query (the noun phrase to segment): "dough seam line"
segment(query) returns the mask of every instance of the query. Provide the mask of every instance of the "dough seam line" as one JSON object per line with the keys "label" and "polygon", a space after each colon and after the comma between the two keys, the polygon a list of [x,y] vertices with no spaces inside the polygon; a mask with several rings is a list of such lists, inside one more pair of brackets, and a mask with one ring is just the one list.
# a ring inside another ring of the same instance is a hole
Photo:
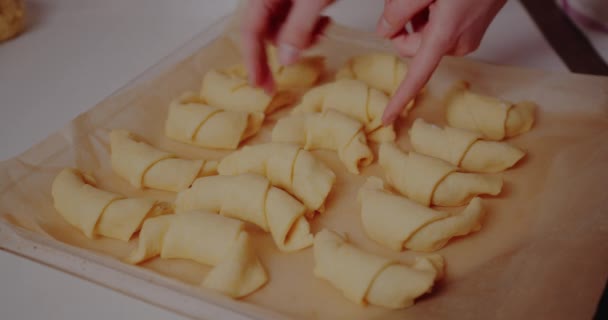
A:
{"label": "dough seam line", "polygon": [[196,138],[199,132],[204,125],[205,123],[209,121],[211,117],[219,113],[220,112],[227,112],[224,110],[216,107],[210,106],[217,109],[212,112],[202,121],[200,123],[196,128],[193,133],[191,139],[190,137],[190,141],[196,141]]}
{"label": "dough seam line", "polygon": [[[399,263],[392,260],[388,260],[390,261],[387,263],[374,274],[371,281],[368,284],[363,296],[363,301],[362,301],[365,306],[369,305],[369,301],[367,301],[367,297],[369,292],[370,291],[372,286],[376,280],[385,270],[394,265]],[[354,246],[358,248],[360,247]]]}
{"label": "dough seam line", "polygon": [[[376,119],[372,119],[372,117],[370,113],[370,107],[369,109],[371,97],[371,86],[367,86],[366,91],[366,102],[365,107],[366,113],[367,123],[371,123],[371,122]],[[367,125],[365,124],[361,124],[365,126]],[[379,128],[375,128],[377,129],[373,131],[375,131]]]}
{"label": "dough seam line", "polygon": [[[169,154],[166,158],[162,158],[157,160],[152,163],[142,172],[141,179],[139,183],[142,189],[145,188],[144,183],[145,177],[152,167],[165,160],[174,159],[180,159],[177,155],[173,154]],[[199,171],[202,170],[202,165],[200,170],[199,168]]]}
{"label": "dough seam line", "polygon": [[[461,168],[462,163],[466,157],[467,154],[475,143],[477,143],[480,139],[480,137],[478,137],[466,146],[466,148],[459,158],[458,162],[455,165],[460,168]],[[446,134],[445,132],[444,130],[444,134]],[[449,141],[449,136],[448,139]]]}
{"label": "dough seam line", "polygon": [[[97,228],[100,220],[102,216],[111,204],[117,201],[127,199],[127,197],[120,195],[116,195],[120,197],[119,198],[115,198],[110,201],[100,210],[100,214],[97,217],[94,224],[90,235],[86,230],[85,234],[88,238],[93,239],[95,236],[95,231]],[[97,189],[99,189],[95,186],[87,183],[84,186],[88,185]]]}
{"label": "dough seam line", "polygon": [[429,207],[431,207],[434,202],[433,201],[435,197],[436,191],[441,184],[452,174],[455,172],[458,172],[459,168],[456,168],[452,171],[440,178],[437,182],[433,187],[431,191],[431,196],[429,200]]}

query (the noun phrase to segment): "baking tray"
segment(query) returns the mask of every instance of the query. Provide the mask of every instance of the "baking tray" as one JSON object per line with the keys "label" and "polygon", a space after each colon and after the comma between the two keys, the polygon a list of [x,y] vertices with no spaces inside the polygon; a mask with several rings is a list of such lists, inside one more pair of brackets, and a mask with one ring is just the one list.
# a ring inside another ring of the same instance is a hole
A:
{"label": "baking tray", "polygon": [[[565,318],[591,317],[606,280],[608,267],[608,217],[606,208],[608,172],[608,82],[606,78],[489,65],[464,59],[445,58],[414,112],[398,126],[399,144],[407,149],[407,128],[416,117],[443,124],[440,97],[455,80],[464,79],[471,81],[475,90],[513,100],[531,99],[541,104],[537,123],[532,132],[509,141],[528,152],[526,160],[504,174],[506,186],[500,197],[483,200],[488,213],[480,232],[452,242],[440,252],[447,260],[447,276],[432,293],[420,299],[413,308],[397,311],[355,305],[343,298],[337,290],[312,275],[312,250],[287,255],[276,251],[269,236],[252,228],[256,248],[269,271],[270,281],[264,288],[239,302],[197,287],[208,268],[186,261],[162,261],[156,259],[139,267],[120,262],[136,244],[135,239],[127,244],[104,238],[89,240],[65,223],[52,208],[49,184],[62,167],[75,166],[93,173],[99,179],[101,187],[125,194],[171,200],[171,193],[135,190],[112,174],[109,165],[107,132],[113,128],[127,128],[142,136],[152,144],[188,157],[220,158],[225,152],[205,151],[170,141],[163,136],[162,125],[169,100],[185,90],[197,90],[204,72],[210,68],[226,66],[239,61],[237,25],[239,12],[225,17],[90,110],[21,155],[0,164],[0,248],[189,317],[208,319],[291,319],[330,318],[334,319],[393,318],[491,318],[542,317]],[[367,239],[360,226],[358,204],[354,200],[358,188],[368,175],[382,176],[377,164],[366,168],[361,176],[349,175],[332,152],[314,152],[338,174],[337,184],[329,199],[327,211],[312,223],[313,231],[326,227],[348,235],[353,242],[364,249],[403,261],[410,261],[416,252],[394,253]],[[313,52],[325,54],[331,70],[335,70],[352,54],[390,50],[389,44],[370,35],[334,25]],[[248,143],[268,142],[271,125],[284,111],[272,116],[262,132]]]}

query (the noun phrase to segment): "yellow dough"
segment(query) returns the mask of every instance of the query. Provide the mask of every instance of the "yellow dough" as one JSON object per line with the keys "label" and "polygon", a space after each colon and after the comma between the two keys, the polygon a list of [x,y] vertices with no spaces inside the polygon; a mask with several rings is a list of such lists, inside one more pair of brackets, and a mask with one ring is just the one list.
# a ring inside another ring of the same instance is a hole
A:
{"label": "yellow dough", "polygon": [[189,187],[197,177],[205,176],[217,173],[217,161],[180,159],[173,154],[159,150],[142,141],[136,136],[125,130],[113,130],[110,134],[111,148],[111,162],[113,170],[121,177],[128,181],[136,188],[144,187],[168,191],[178,192]]}
{"label": "yellow dough", "polygon": [[[298,62],[288,66],[281,65],[278,59],[276,47],[272,46],[267,47],[268,64],[271,72],[277,89],[282,90],[301,89],[311,87],[318,81],[324,70],[325,66],[325,58],[320,56],[302,57]],[[247,71],[243,64],[239,64],[230,68],[228,72],[243,78],[249,77]]]}
{"label": "yellow dough", "polygon": [[14,37],[20,33],[25,27],[25,6],[23,0],[0,0],[0,42],[7,40]]}
{"label": "yellow dough", "polygon": [[418,251],[434,251],[443,247],[453,237],[466,235],[481,228],[481,220],[484,214],[480,198],[473,198],[467,207],[459,213],[451,214],[434,210],[401,196],[388,192],[379,178],[370,177],[366,183],[361,187],[358,198],[361,204],[361,215],[363,228],[368,236],[375,241],[399,252],[405,248]]}
{"label": "yellow dough", "polygon": [[407,72],[407,65],[396,56],[383,53],[372,53],[353,57],[339,70],[336,76],[337,79],[348,78],[360,80],[377,89],[382,91],[387,94],[392,95],[398,87],[405,76]]}
{"label": "yellow dough", "polygon": [[[336,79],[342,79],[347,78],[359,80],[364,82],[371,87],[380,90],[391,97],[397,89],[407,73],[407,67],[405,63],[396,56],[384,53],[372,53],[353,57],[337,72]],[[404,109],[404,115],[413,108],[415,102],[411,101]]]}
{"label": "yellow dough", "polygon": [[143,221],[147,218],[169,213],[172,211],[169,205],[165,203],[143,198],[129,198],[110,192],[96,188],[96,183],[93,177],[73,168],[65,168],[55,178],[52,185],[52,194],[54,206],[58,212],[68,223],[82,231],[87,237],[93,238],[95,234],[124,241],[128,241],[135,232],[139,230]]}
{"label": "yellow dough", "polygon": [[515,104],[492,97],[474,93],[469,90],[469,83],[461,81],[454,85],[445,98],[446,112],[447,121],[450,126],[457,128],[466,129],[480,133],[485,138],[491,140],[500,140],[521,134],[530,130],[534,121],[534,112],[537,106],[532,102],[526,101]]}
{"label": "yellow dough", "polygon": [[265,270],[255,253],[248,234],[244,229],[244,222],[220,216],[212,212],[191,212],[157,217],[146,220],[140,232],[138,246],[125,261],[130,263],[137,264],[154,257],[159,256],[164,259],[188,259],[203,264],[214,266],[202,283],[203,287],[213,289],[234,298],[243,297],[257,290],[267,282],[268,278]]}
{"label": "yellow dough", "polygon": [[293,115],[279,120],[275,126],[272,133],[272,142],[284,142],[295,143],[304,146],[305,150],[320,149],[336,150],[340,159],[351,173],[359,174],[359,168],[367,166],[373,162],[373,154],[367,143],[367,140],[361,123],[354,119],[339,112],[331,110],[321,113],[309,113]]}
{"label": "yellow dough", "polygon": [[498,195],[502,188],[502,178],[496,175],[458,172],[459,168],[445,161],[412,152],[407,154],[392,143],[383,143],[379,149],[379,163],[385,172],[387,182],[402,194],[414,201],[426,206],[434,205],[443,206],[458,206],[466,204],[475,196],[484,194],[489,195]]}
{"label": "yellow dough", "polygon": [[377,142],[394,141],[396,137],[393,126],[385,127],[382,126],[382,115],[389,100],[387,96],[382,92],[376,89],[370,87],[365,83],[357,80],[349,79],[342,79],[312,89],[305,94],[300,103],[293,110],[294,114],[313,112],[320,112],[332,109],[353,117],[363,124],[366,132],[371,140]]}
{"label": "yellow dough", "polygon": [[525,152],[505,142],[488,141],[482,140],[480,134],[461,129],[449,127],[442,128],[428,123],[421,119],[417,119],[413,124],[409,132],[412,145],[415,151],[426,155],[444,160],[460,167],[467,171],[485,173],[495,173],[503,171],[513,166],[525,156]]}
{"label": "yellow dough", "polygon": [[364,305],[368,304],[396,309],[409,307],[414,304],[414,300],[424,294],[430,292],[435,282],[443,276],[444,262],[442,257],[438,255],[432,255],[425,257],[417,257],[412,265],[405,265],[393,260],[366,252],[354,246],[333,232],[325,229],[315,235],[314,246],[314,255],[315,263],[314,272],[315,276],[328,281],[343,293],[346,298],[358,304]]}
{"label": "yellow dough", "polygon": [[264,118],[264,114],[260,112],[249,113],[238,111],[228,111],[215,107],[204,104],[192,94],[187,93],[178,99],[172,102],[169,108],[168,115],[165,125],[165,132],[166,136],[174,140],[206,148],[225,149],[236,149],[242,141],[251,137],[259,131],[262,125]]}
{"label": "yellow dough", "polygon": [[285,91],[281,91],[271,96],[265,93],[262,89],[251,87],[246,79],[232,73],[213,70],[209,70],[204,77],[201,92],[202,99],[211,106],[223,109],[228,110],[252,113],[260,113],[269,114],[294,102],[295,98],[295,94]]}
{"label": "yellow dough", "polygon": [[309,224],[305,217],[306,207],[286,192],[271,185],[268,179],[260,175],[254,174],[245,174],[233,176],[212,176],[197,179],[191,188],[179,193],[176,200],[176,211],[181,212],[196,210],[202,210],[216,212],[222,215],[250,222],[260,227],[265,231],[270,232],[277,247],[282,251],[288,252],[295,251],[308,247],[312,244],[313,237],[311,233]]}
{"label": "yellow dough", "polygon": [[265,176],[269,179],[272,184],[287,191],[301,201],[309,209],[313,211],[321,211],[324,203],[336,180],[335,174],[321,161],[317,159],[309,152],[297,145],[286,143],[268,143],[258,145],[246,146],[222,159],[218,167],[218,172],[222,175],[237,175],[247,173],[254,173]]}

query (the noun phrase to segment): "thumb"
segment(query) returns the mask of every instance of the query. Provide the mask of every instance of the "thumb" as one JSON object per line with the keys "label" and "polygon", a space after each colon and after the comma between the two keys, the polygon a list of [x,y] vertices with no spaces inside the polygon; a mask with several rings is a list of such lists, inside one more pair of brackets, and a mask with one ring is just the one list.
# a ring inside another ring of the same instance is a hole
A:
{"label": "thumb", "polygon": [[286,21],[277,37],[279,59],[282,64],[287,65],[294,63],[299,58],[301,50],[306,49],[314,40],[321,13],[327,6],[333,2],[332,0],[302,0],[298,1],[294,1]]}

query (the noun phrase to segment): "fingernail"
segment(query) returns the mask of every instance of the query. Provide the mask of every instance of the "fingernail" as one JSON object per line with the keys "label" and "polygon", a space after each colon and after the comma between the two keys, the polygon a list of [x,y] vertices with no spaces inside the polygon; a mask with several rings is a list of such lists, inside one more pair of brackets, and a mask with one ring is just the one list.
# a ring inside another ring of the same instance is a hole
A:
{"label": "fingernail", "polygon": [[288,44],[283,43],[279,45],[279,60],[281,64],[285,66],[290,65],[294,63],[298,60],[300,54],[299,49],[289,44]]}
{"label": "fingernail", "polygon": [[384,18],[383,17],[380,21],[380,22],[378,25],[377,32],[379,35],[384,37],[387,36],[390,31],[391,27],[387,20]]}

